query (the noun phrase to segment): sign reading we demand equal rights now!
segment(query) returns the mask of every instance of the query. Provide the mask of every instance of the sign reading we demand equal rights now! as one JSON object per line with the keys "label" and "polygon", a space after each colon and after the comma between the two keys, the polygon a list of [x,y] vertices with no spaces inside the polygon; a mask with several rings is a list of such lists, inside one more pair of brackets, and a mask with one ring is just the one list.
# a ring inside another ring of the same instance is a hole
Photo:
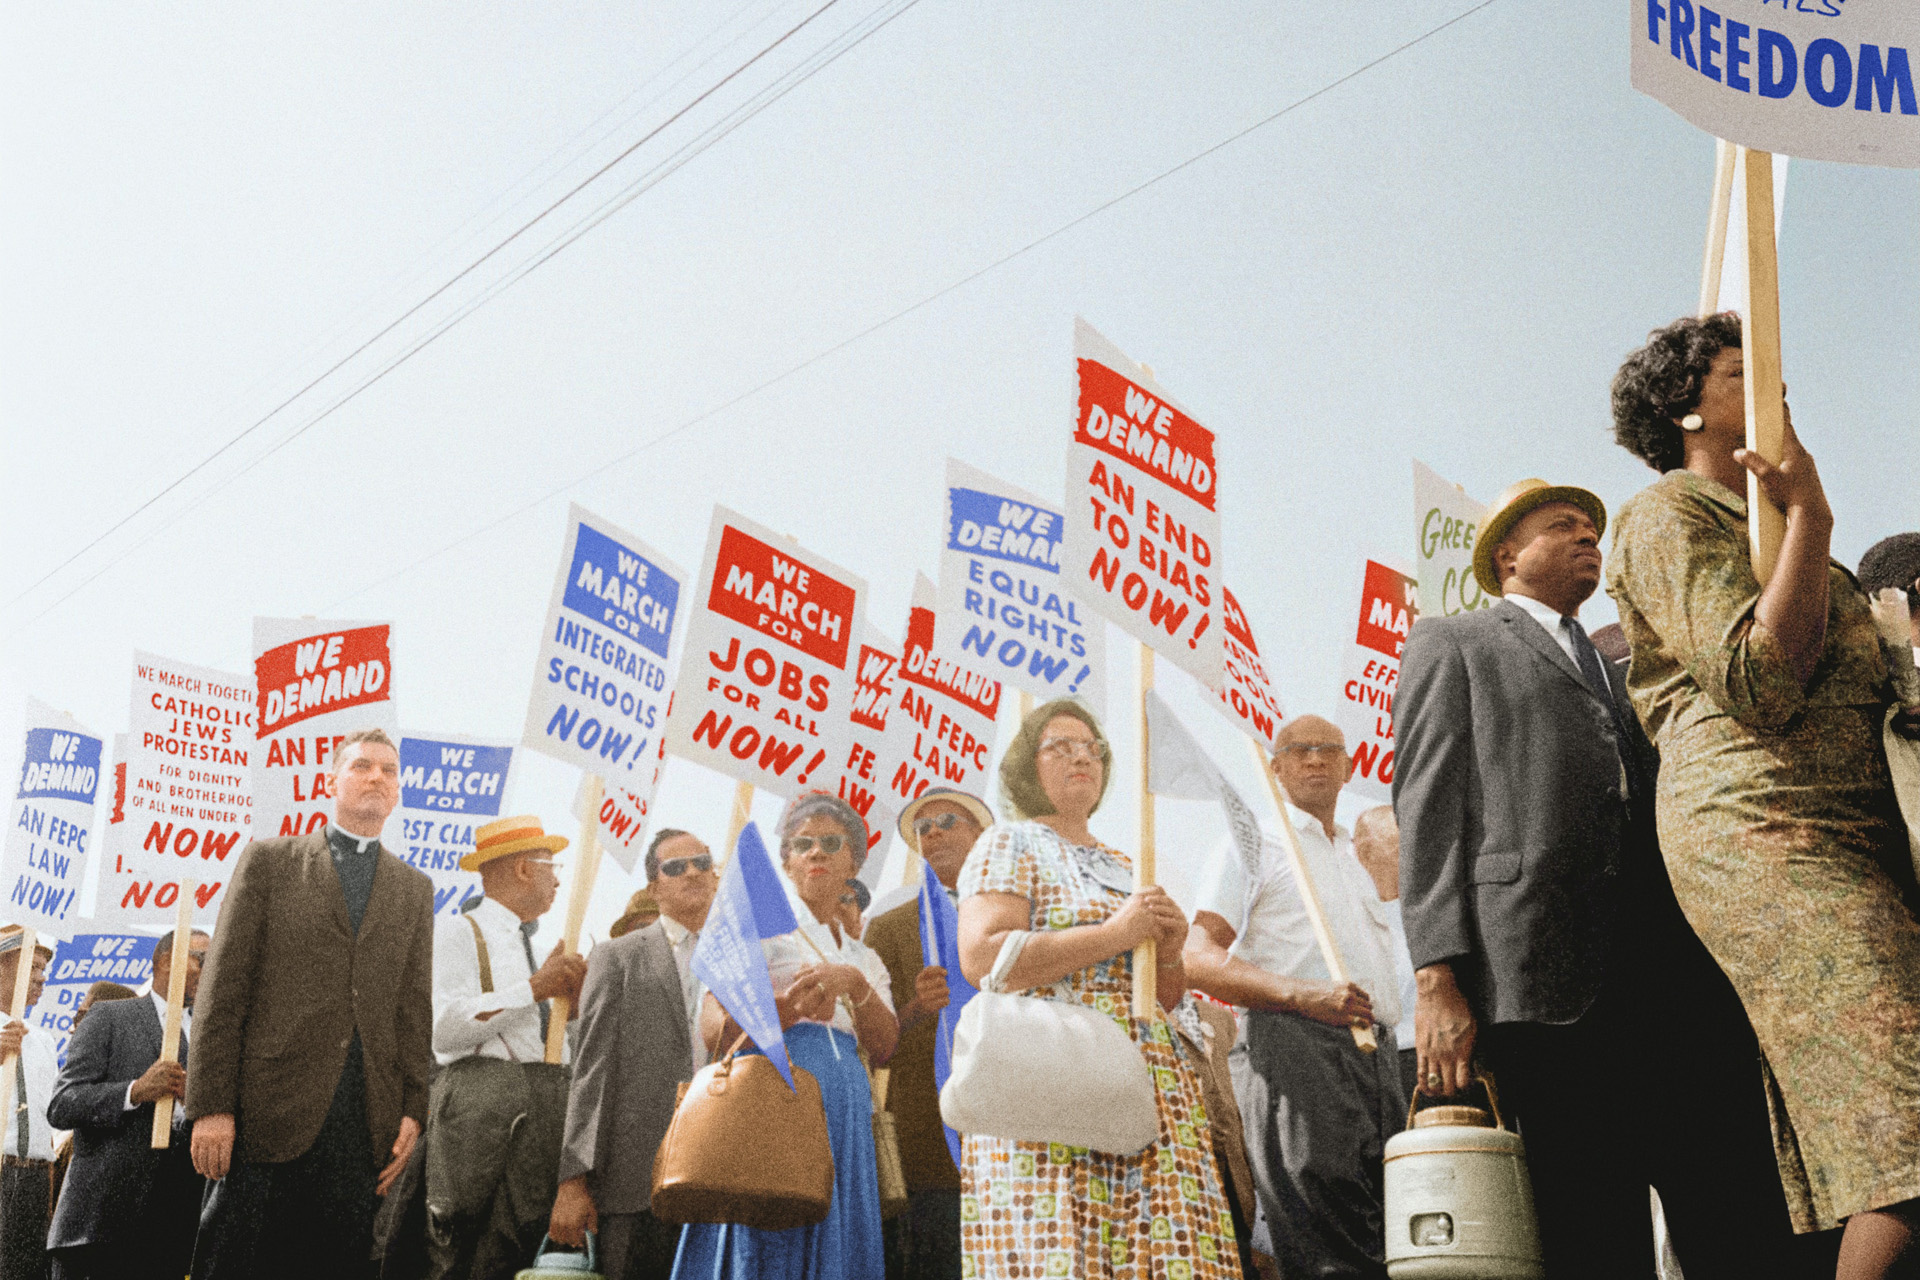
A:
{"label": "sign reading we demand equal rights now!", "polygon": [[1094,608],[1212,689],[1221,688],[1224,658],[1222,630],[1216,619],[1220,523],[1217,511],[1213,434],[1179,409],[1139,367],[1083,321],[1076,319],[1077,410],[1067,461],[1067,516],[1063,552],[1064,571],[1074,590]]}
{"label": "sign reading we demand equal rights now!", "polygon": [[697,594],[667,727],[666,745],[673,753],[784,797],[825,785],[847,750],[847,728],[856,688],[857,629],[865,615],[865,581],[725,508],[716,506],[700,573],[694,580]]}
{"label": "sign reading we demand equal rights now!", "polygon": [[1415,580],[1385,565],[1369,560],[1365,566],[1356,638],[1344,662],[1337,718],[1353,761],[1348,786],[1360,795],[1391,801],[1394,753],[1392,712],[1405,640],[1418,613]]}
{"label": "sign reading we demand equal rights now!", "polygon": [[4,889],[6,919],[45,934],[61,938],[72,932],[69,922],[77,917],[76,903],[84,876],[102,770],[102,740],[66,715],[29,696],[27,700],[22,763],[4,842],[0,847],[0,888]]}
{"label": "sign reading we demand equal rights now!", "polygon": [[254,837],[262,839],[310,833],[324,827],[332,815],[331,778],[335,748],[347,732],[378,726],[398,740],[397,720],[391,693],[390,626],[384,623],[258,618],[254,619],[257,737],[253,752]]}

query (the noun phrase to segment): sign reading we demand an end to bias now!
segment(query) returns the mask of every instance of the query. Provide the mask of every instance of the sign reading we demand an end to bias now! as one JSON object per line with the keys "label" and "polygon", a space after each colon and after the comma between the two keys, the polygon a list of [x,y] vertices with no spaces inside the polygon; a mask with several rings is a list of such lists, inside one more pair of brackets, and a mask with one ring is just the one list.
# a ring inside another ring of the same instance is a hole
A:
{"label": "sign reading we demand an end to bias now!", "polygon": [[1418,611],[1414,578],[1369,559],[1365,565],[1356,635],[1344,662],[1336,718],[1353,760],[1348,788],[1369,797],[1390,801],[1394,754],[1392,710],[1405,642]]}
{"label": "sign reading we demand an end to bias now!", "polygon": [[1178,408],[1146,373],[1083,321],[1076,320],[1077,408],[1068,456],[1066,530],[1062,555],[1065,577],[1082,600],[1213,690],[1220,688],[1224,655],[1221,627],[1216,624],[1219,538],[1213,434]]}
{"label": "sign reading we demand an end to bias now!", "polygon": [[640,539],[576,505],[570,509],[566,541],[541,640],[539,656],[521,744],[592,773],[643,803],[650,801],[657,776],[659,737],[666,729],[674,634],[681,615],[686,573]]}
{"label": "sign reading we demand an end to bias now!", "polygon": [[694,581],[697,593],[667,729],[667,748],[676,754],[776,794],[790,797],[824,782],[844,752],[856,681],[857,632],[866,611],[865,581],[732,511],[716,506],[699,576]]}
{"label": "sign reading we demand an end to bias now!", "polygon": [[101,786],[103,741],[68,716],[31,697],[27,699],[22,761],[4,843],[0,845],[0,889],[5,895],[5,919],[61,938],[69,934],[89,854],[95,802]]}
{"label": "sign reading we demand an end to bias now!", "polygon": [[950,457],[946,473],[947,527],[940,567],[934,650],[941,656],[981,670],[1043,701],[1061,696],[1075,696],[1101,715],[1105,715],[1105,618],[1091,611],[1065,583],[1061,570],[1065,514],[1012,485]]}
{"label": "sign reading we demand an end to bias now!", "polygon": [[387,623],[258,618],[254,622],[257,736],[253,752],[254,839],[263,839],[311,833],[324,827],[331,818],[334,751],[345,734],[377,726],[398,740],[397,720],[392,697],[390,629]]}
{"label": "sign reading we demand an end to bias now!", "polygon": [[387,832],[400,834],[393,852],[431,878],[436,916],[456,914],[464,900],[481,894],[479,873],[460,869],[459,860],[475,848],[475,828],[501,816],[515,755],[512,744],[491,740],[439,733],[403,735],[400,739],[400,806]]}
{"label": "sign reading we demand an end to bias now!", "polygon": [[1629,34],[1632,84],[1710,134],[1754,149],[1817,160],[1905,167],[1920,167],[1920,100],[1914,77],[1914,52],[1920,49],[1920,5],[1892,0],[1630,0]]}

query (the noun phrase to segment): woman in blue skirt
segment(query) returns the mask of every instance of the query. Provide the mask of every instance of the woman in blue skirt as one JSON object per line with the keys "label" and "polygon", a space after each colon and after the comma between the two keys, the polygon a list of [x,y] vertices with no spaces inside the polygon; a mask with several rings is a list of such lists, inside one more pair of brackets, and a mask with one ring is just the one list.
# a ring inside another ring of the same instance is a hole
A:
{"label": "woman in blue skirt", "polygon": [[[822,1092],[835,1170],[831,1209],[823,1222],[774,1232],[733,1224],[693,1224],[684,1229],[673,1273],[673,1280],[881,1280],[884,1274],[877,1164],[873,1145],[871,1092],[859,1050],[865,1048],[874,1066],[884,1065],[894,1051],[899,1028],[891,1004],[889,974],[879,958],[839,924],[842,899],[868,852],[867,828],[857,812],[835,796],[812,792],[792,802],[780,823],[782,865],[805,907],[799,931],[763,942],[788,1051],[794,1064],[815,1076]],[[710,1053],[718,1056],[740,1033],[711,995],[706,997],[703,1026]]]}

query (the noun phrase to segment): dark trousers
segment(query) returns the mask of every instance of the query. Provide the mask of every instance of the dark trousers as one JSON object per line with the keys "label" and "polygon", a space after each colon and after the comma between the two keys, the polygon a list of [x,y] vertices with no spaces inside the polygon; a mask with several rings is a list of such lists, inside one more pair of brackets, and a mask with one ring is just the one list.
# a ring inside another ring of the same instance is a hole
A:
{"label": "dark trousers", "polygon": [[176,1129],[173,1145],[158,1158],[141,1210],[114,1223],[114,1238],[92,1244],[58,1249],[52,1255],[53,1280],[181,1280],[190,1270],[199,1213],[206,1183],[193,1169],[184,1129]]}
{"label": "dark trousers", "polygon": [[555,1197],[570,1078],[566,1067],[542,1063],[519,1063],[475,1055],[448,1065],[434,1081],[427,1136],[426,1199],[430,1280],[508,1280],[531,1263],[548,1224]]}
{"label": "dark trousers", "polygon": [[1383,1180],[1384,1143],[1404,1124],[1406,1101],[1399,1082],[1397,1049],[1390,1028],[1376,1027],[1380,1050],[1369,1056],[1358,1049],[1349,1030],[1291,1014],[1250,1011],[1242,1021],[1241,1038],[1230,1059],[1257,1198],[1265,1215],[1281,1273],[1288,1278],[1353,1277],[1384,1280]]}
{"label": "dark trousers", "polygon": [[44,1280],[50,1274],[47,1239],[50,1223],[53,1162],[24,1160],[8,1156],[0,1166],[0,1280]]}
{"label": "dark trousers", "polygon": [[606,1280],[669,1280],[683,1229],[682,1224],[665,1222],[644,1211],[634,1213],[602,1214],[599,1220],[599,1266]]}
{"label": "dark trousers", "polygon": [[960,1215],[960,1191],[956,1189],[932,1189],[909,1192],[908,1210],[883,1223],[886,1276],[891,1280],[958,1280],[961,1274]]}

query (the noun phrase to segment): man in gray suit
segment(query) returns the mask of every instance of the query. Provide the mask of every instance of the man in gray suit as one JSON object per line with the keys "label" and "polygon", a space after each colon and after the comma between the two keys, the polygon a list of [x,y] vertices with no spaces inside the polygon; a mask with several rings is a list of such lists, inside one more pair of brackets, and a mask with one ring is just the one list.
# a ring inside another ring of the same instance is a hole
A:
{"label": "man in gray suit", "polygon": [[184,1098],[191,1034],[191,1013],[209,935],[197,930],[191,934],[179,1062],[160,1061],[174,934],[163,935],[153,950],[153,988],[143,997],[95,1004],[74,1034],[46,1112],[50,1126],[73,1131],[73,1159],[60,1193],[48,1239],[56,1280],[178,1280],[189,1268],[204,1181],[192,1168],[183,1111],[176,1110],[172,1146],[161,1152],[151,1147],[154,1104],[164,1097]]}
{"label": "man in gray suit", "polygon": [[1395,709],[1395,809],[1400,822],[1403,917],[1418,990],[1416,1033],[1421,1090],[1447,1096],[1469,1087],[1476,1053],[1495,1073],[1505,1111],[1517,1120],[1526,1145],[1548,1272],[1556,1280],[1652,1275],[1654,1264],[1647,1186],[1658,1189],[1688,1279],[1790,1274],[1791,1233],[1773,1156],[1757,1046],[1738,999],[1679,911],[1659,853],[1651,808],[1658,762],[1626,699],[1623,672],[1598,657],[1576,614],[1599,583],[1605,508],[1592,493],[1533,480],[1513,485],[1490,511],[1473,554],[1481,587],[1502,600],[1489,609],[1416,623],[1407,643]]}
{"label": "man in gray suit", "polygon": [[560,1183],[548,1230],[554,1240],[579,1247],[587,1230],[598,1230],[601,1270],[608,1280],[666,1280],[671,1272],[681,1227],[656,1220],[649,1211],[653,1159],[674,1114],[680,1082],[689,1081],[708,1056],[697,1027],[704,989],[688,966],[719,883],[711,854],[700,840],[685,832],[665,828],[654,836],[644,860],[650,888],[663,913],[655,924],[595,946],[588,960],[559,1173]]}

